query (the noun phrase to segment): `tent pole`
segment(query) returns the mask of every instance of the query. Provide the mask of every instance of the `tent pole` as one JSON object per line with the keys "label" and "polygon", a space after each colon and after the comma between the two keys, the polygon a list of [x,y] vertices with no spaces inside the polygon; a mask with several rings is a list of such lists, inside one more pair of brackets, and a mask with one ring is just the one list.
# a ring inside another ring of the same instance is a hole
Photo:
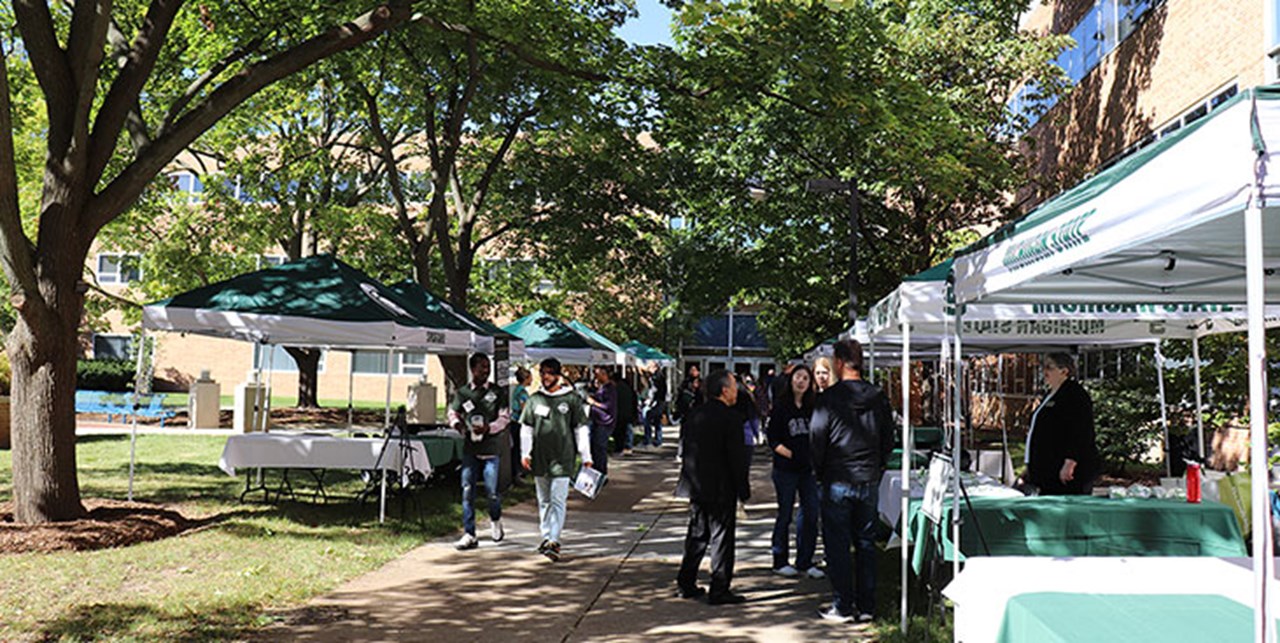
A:
{"label": "tent pole", "polygon": [[1192,355],[1194,368],[1193,372],[1195,393],[1196,418],[1198,441],[1198,453],[1202,461],[1205,457],[1205,443],[1203,417],[1201,374],[1199,342],[1199,329],[1192,338]]}
{"label": "tent pole", "polygon": [[1163,340],[1159,340],[1155,343],[1153,357],[1156,367],[1158,379],[1158,400],[1160,407],[1160,417],[1164,440],[1166,472],[1166,476],[1171,476],[1173,454],[1171,448],[1170,436],[1167,415],[1164,373],[1164,362],[1161,349]]}
{"label": "tent pole", "polygon": [[1011,468],[1011,456],[1009,452],[1007,418],[1005,393],[1003,379],[1003,353],[997,356],[997,388],[998,410],[1000,417],[1000,424],[1002,435],[1002,448],[1001,483],[1008,485],[1011,481],[1007,479],[1005,462],[1009,462]]}
{"label": "tent pole", "polygon": [[902,447],[900,493],[900,532],[902,544],[901,559],[901,604],[900,627],[905,636],[908,628],[909,545],[910,541],[909,519],[910,485],[910,473],[914,442],[911,425],[910,388],[910,325],[905,321],[901,321],[902,347],[901,395],[902,399]]}
{"label": "tent pole", "polygon": [[960,523],[960,477],[962,469],[962,452],[961,433],[963,424],[961,387],[963,378],[962,373],[963,364],[961,355],[962,304],[957,304],[955,310],[955,320],[952,377],[954,388],[952,393],[953,433],[953,466],[951,523],[952,521],[952,540],[955,554],[953,562],[953,578],[959,577],[960,569],[961,536]]}
{"label": "tent pole", "polygon": [[1245,214],[1246,295],[1248,328],[1249,408],[1251,450],[1250,457],[1252,516],[1252,548],[1255,602],[1254,609],[1254,640],[1260,642],[1273,641],[1275,635],[1270,606],[1270,589],[1274,563],[1272,552],[1272,524],[1265,518],[1270,517],[1267,432],[1268,412],[1267,358],[1264,321],[1265,292],[1264,288],[1263,223],[1260,183],[1265,174],[1265,168],[1259,158],[1257,170],[1259,184],[1255,184]]}
{"label": "tent pole", "polygon": [[269,345],[270,351],[268,358],[268,364],[266,386],[262,403],[263,408],[261,422],[259,426],[260,431],[267,432],[267,428],[269,424],[269,414],[273,389],[273,384],[275,345]]}
{"label": "tent pole", "polygon": [[135,372],[135,379],[133,397],[133,410],[131,427],[130,448],[129,473],[127,498],[130,503],[134,498],[133,494],[135,470],[137,431],[138,416],[137,411],[139,403],[139,395],[142,389],[141,383],[143,376],[143,364],[146,347],[145,326],[140,329]]}
{"label": "tent pole", "polygon": [[394,364],[394,348],[388,348],[388,361],[386,373],[385,403],[384,424],[384,428],[389,430],[391,423],[390,413],[391,405],[392,376]]}
{"label": "tent pole", "polygon": [[347,409],[348,421],[348,428],[350,431],[353,427],[353,391],[354,371],[356,352],[354,349],[350,351],[350,358],[348,384],[348,405]]}

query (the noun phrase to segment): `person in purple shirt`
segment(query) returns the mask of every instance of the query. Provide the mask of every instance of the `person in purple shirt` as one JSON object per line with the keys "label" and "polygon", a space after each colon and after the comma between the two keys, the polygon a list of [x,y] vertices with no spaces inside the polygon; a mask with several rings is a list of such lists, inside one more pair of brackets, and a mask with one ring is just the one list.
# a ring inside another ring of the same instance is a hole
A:
{"label": "person in purple shirt", "polygon": [[602,473],[607,474],[608,442],[616,423],[618,414],[616,388],[610,378],[608,370],[603,366],[596,366],[594,370],[594,387],[586,401],[590,408],[591,432],[591,448],[593,468]]}

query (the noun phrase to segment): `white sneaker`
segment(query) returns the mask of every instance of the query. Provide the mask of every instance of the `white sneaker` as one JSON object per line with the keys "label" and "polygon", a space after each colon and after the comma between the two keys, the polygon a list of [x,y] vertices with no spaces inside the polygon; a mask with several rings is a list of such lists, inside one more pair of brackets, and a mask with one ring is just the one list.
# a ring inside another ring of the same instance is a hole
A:
{"label": "white sneaker", "polygon": [[822,579],[826,577],[826,574],[822,570],[815,566],[811,567],[805,572],[809,578],[814,579]]}
{"label": "white sneaker", "polygon": [[457,550],[467,550],[476,548],[478,546],[478,542],[475,536],[469,533],[464,533],[454,545]]}
{"label": "white sneaker", "polygon": [[786,565],[782,567],[774,569],[774,573],[788,578],[795,577],[799,574],[799,571],[791,565]]}
{"label": "white sneaker", "polygon": [[503,540],[505,533],[501,520],[493,520],[491,526],[491,534],[493,542],[499,542]]}

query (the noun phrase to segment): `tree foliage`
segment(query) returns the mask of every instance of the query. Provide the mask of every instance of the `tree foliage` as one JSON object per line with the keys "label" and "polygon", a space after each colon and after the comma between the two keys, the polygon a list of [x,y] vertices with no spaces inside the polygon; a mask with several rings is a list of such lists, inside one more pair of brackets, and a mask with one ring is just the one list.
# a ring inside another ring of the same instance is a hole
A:
{"label": "tree foliage", "polygon": [[[1001,218],[1006,191],[1020,181],[1022,169],[1006,130],[1005,100],[1019,83],[1032,78],[1047,88],[1061,87],[1060,74],[1049,62],[1064,43],[1017,32],[1017,19],[1026,1],[986,0],[962,5],[936,0],[861,2],[781,2],[738,0],[680,2],[677,42],[681,90],[664,94],[661,126],[654,137],[663,148],[686,158],[700,189],[679,194],[678,207],[692,224],[689,237],[714,240],[709,258],[697,246],[677,258],[679,274],[693,274],[733,266],[709,297],[700,281],[678,295],[693,309],[706,312],[736,298],[763,304],[762,323],[778,354],[790,356],[845,326],[844,278],[848,271],[848,199],[804,193],[805,181],[814,177],[856,182],[860,204],[858,285],[860,307],[864,310],[906,275],[927,268],[948,242],[943,233]],[[748,183],[768,193],[759,203],[748,197]]]}

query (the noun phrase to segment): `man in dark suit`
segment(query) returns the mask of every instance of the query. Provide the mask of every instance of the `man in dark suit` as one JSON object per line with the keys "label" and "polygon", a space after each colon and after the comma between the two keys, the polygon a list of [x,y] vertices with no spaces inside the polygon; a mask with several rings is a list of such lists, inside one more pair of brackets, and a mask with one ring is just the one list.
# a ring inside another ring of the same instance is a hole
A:
{"label": "man in dark suit", "polygon": [[742,429],[743,419],[733,408],[737,400],[738,389],[735,377],[726,370],[718,370],[709,375],[704,386],[707,402],[691,410],[682,426],[681,435],[683,450],[681,485],[690,497],[689,524],[684,545],[684,554],[677,580],[680,597],[697,598],[706,592],[696,584],[698,570],[710,544],[712,573],[708,602],[713,605],[742,603],[746,598],[729,590],[734,566],[737,501],[746,502],[750,496],[747,465]]}

